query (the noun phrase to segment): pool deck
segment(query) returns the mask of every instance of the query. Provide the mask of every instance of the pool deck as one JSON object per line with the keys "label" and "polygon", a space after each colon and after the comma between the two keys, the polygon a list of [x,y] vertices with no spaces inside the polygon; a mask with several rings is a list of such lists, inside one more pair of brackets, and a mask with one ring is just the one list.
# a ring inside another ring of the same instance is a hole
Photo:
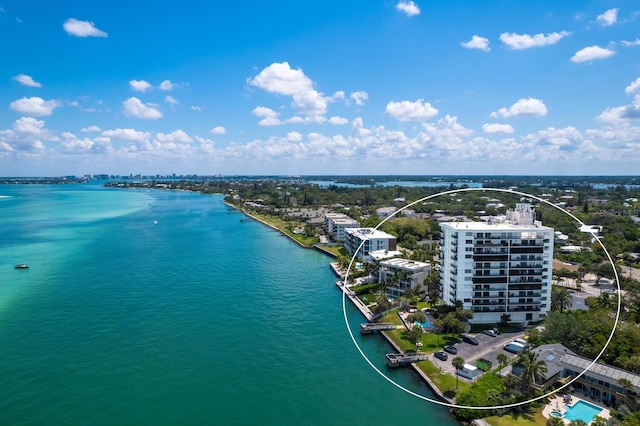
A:
{"label": "pool deck", "polygon": [[[555,410],[559,410],[564,414],[567,410],[562,395],[557,395],[551,399],[549,403],[543,409],[542,413],[545,418],[551,418],[551,412]],[[603,410],[597,415],[605,419],[609,419],[611,416],[610,411],[606,408],[596,403],[587,399],[579,398],[571,394],[571,401],[570,405],[574,404],[581,400],[593,405],[597,406]],[[562,420],[567,426],[571,422],[563,417]]]}

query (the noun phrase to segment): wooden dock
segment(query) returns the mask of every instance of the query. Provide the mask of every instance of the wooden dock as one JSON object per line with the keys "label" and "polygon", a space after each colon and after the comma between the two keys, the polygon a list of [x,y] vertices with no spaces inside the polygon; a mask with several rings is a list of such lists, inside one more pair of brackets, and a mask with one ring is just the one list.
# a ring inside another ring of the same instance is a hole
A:
{"label": "wooden dock", "polygon": [[410,353],[392,353],[386,354],[386,358],[387,366],[393,368],[405,366],[414,362],[422,361],[428,359],[428,355],[423,352],[414,352]]}
{"label": "wooden dock", "polygon": [[388,330],[392,330],[396,329],[396,325],[392,323],[360,323],[360,330],[361,334],[371,334],[377,332]]}

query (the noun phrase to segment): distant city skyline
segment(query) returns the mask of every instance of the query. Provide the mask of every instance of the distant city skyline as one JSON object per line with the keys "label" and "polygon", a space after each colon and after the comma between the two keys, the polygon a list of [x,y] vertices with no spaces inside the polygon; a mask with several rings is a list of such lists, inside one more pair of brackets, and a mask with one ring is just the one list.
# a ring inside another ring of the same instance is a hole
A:
{"label": "distant city skyline", "polygon": [[40,1],[0,0],[0,39],[4,40],[4,57],[0,81],[0,101],[5,105],[0,120],[0,176],[44,176],[97,174],[196,175],[635,175],[640,154],[640,1],[516,2],[386,1],[258,2],[211,2],[195,0],[186,4],[72,0],[56,6]]}

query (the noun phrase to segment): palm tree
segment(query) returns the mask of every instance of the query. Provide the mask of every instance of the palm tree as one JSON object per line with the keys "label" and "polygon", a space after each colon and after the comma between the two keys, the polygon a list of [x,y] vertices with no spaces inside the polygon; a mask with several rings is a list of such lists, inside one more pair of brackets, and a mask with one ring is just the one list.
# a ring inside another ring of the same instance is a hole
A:
{"label": "palm tree", "polygon": [[551,296],[551,310],[559,310],[561,314],[565,309],[571,308],[573,302],[573,298],[566,288],[558,286],[553,286]]}
{"label": "palm tree", "polygon": [[588,425],[585,421],[580,419],[575,419],[577,420],[572,420],[569,424],[569,426],[586,426]]}
{"label": "palm tree", "polygon": [[508,359],[507,355],[503,353],[499,353],[497,356],[497,360],[500,364],[501,366],[505,365]]}
{"label": "palm tree", "polygon": [[540,381],[546,377],[547,367],[544,360],[538,360],[538,354],[534,352],[529,351],[520,354],[513,365],[522,369],[521,379],[523,386],[527,391],[531,392],[536,382]]}
{"label": "palm tree", "polygon": [[547,419],[545,426],[564,426],[564,422],[561,418],[552,416]]}
{"label": "palm tree", "polygon": [[452,366],[455,368],[456,372],[456,390],[458,387],[458,371],[462,369],[464,366],[465,362],[463,358],[459,356],[457,356],[452,359]]}

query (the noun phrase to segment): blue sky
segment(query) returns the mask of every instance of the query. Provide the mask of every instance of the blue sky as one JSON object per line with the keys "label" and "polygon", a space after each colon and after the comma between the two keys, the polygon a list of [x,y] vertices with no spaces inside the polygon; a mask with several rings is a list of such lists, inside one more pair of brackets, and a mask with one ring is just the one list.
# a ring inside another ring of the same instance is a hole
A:
{"label": "blue sky", "polygon": [[0,75],[0,176],[29,176],[107,173],[124,174],[486,174],[637,174],[640,157],[640,1],[401,1],[395,0],[228,2],[189,0],[183,2],[89,1],[70,0],[54,5],[44,1],[0,0],[0,41],[3,47]]}

